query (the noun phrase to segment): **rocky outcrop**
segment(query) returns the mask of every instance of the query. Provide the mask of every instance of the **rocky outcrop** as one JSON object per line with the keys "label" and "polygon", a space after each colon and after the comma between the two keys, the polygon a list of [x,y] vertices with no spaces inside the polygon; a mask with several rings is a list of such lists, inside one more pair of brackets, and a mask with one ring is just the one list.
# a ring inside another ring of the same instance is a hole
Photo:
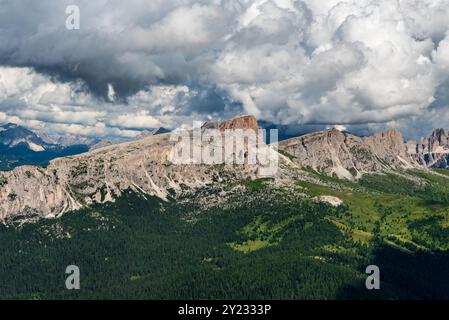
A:
{"label": "rocky outcrop", "polygon": [[401,168],[410,168],[416,166],[416,164],[408,153],[401,134],[397,131],[393,130],[377,134],[367,137],[360,137],[334,129],[326,131],[318,132],[290,139],[279,143],[279,149],[283,150],[295,157],[295,161],[304,167],[308,167],[326,174],[348,179],[355,179],[360,177],[365,173],[382,172],[380,171]]}
{"label": "rocky outcrop", "polygon": [[418,150],[418,143],[417,145],[416,141],[410,140],[411,141],[407,141],[406,145],[407,153],[411,155],[413,155],[417,154]]}
{"label": "rocky outcrop", "polygon": [[323,195],[325,196],[320,196],[313,198],[318,202],[323,202],[335,207],[337,207],[343,204],[344,202],[340,198],[333,196]]}
{"label": "rocky outcrop", "polygon": [[422,154],[433,153],[449,153],[449,134],[446,133],[444,129],[435,129],[429,137],[422,138],[417,147],[417,152]]}
{"label": "rocky outcrop", "polygon": [[429,137],[424,137],[417,143],[413,141],[409,141],[407,144],[407,148],[413,159],[422,166],[430,168],[449,168],[449,134],[443,129],[435,129]]}
{"label": "rocky outcrop", "polygon": [[201,127],[204,129],[217,129],[222,131],[226,130],[241,129],[252,129],[256,130],[259,128],[257,123],[257,119],[253,116],[244,116],[234,119],[221,122],[207,122]]}

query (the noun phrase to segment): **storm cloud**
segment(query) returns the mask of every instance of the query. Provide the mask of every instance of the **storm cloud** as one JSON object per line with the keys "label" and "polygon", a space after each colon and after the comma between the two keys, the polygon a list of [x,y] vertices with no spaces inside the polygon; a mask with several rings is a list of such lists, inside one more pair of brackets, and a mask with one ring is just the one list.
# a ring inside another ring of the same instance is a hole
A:
{"label": "storm cloud", "polygon": [[[427,133],[435,126],[449,128],[449,23],[449,0],[367,0],[349,1],[327,0],[163,0],[136,0],[56,1],[0,0],[0,122],[12,121],[50,132],[104,136],[133,137],[141,130],[160,126],[173,127],[195,120],[230,117],[245,113],[270,122],[298,128],[344,126],[349,130],[364,133],[394,127],[402,130],[407,137],[415,138]],[[66,6],[73,4],[81,9],[81,30],[66,30]]]}

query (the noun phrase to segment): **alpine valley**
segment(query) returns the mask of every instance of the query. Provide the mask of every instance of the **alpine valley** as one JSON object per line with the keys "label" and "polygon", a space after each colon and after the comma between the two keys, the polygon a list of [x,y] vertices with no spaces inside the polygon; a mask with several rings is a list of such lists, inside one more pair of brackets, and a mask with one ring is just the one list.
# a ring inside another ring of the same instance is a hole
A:
{"label": "alpine valley", "polygon": [[[138,140],[119,144],[101,143],[73,152],[54,144],[45,143],[42,138],[14,125],[5,125],[0,132],[0,155],[4,171],[0,173],[0,251],[0,298],[5,299],[418,299],[449,299],[449,134],[441,128],[417,142],[405,142],[399,131],[394,130],[363,137],[333,129],[290,138],[272,146],[257,142],[257,148],[264,148],[278,157],[277,172],[268,178],[263,173],[263,164],[176,164],[171,161],[176,144],[171,133],[145,134]],[[233,120],[206,123],[202,129],[239,129],[256,130],[260,127],[253,116],[244,116]],[[70,265],[79,266],[81,274],[81,290],[65,290],[65,268]],[[369,264],[380,267],[381,290],[367,290],[365,269]],[[43,152],[55,152],[58,156],[37,157]]]}

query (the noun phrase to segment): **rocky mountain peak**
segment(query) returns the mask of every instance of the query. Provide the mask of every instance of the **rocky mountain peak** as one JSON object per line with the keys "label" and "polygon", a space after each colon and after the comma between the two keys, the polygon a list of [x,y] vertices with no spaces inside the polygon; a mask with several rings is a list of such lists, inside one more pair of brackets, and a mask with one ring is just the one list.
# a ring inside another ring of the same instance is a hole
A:
{"label": "rocky mountain peak", "polygon": [[438,128],[433,131],[428,137],[424,137],[417,143],[415,148],[413,148],[413,141],[408,142],[408,147],[409,153],[411,153],[414,159],[421,165],[428,167],[449,167],[449,134],[443,128]]}
{"label": "rocky mountain peak", "polygon": [[439,146],[440,147],[447,149],[449,146],[449,137],[445,130],[440,128],[441,129],[435,129],[432,133],[428,140],[429,140],[429,145],[430,147],[429,152],[431,152],[437,150]]}
{"label": "rocky mountain peak", "polygon": [[151,130],[152,131],[146,130],[143,131],[134,139],[138,140],[143,139],[156,135],[167,133],[168,133],[172,130],[167,129],[163,127],[159,127],[159,128]]}
{"label": "rocky mountain peak", "polygon": [[373,135],[376,136],[380,136],[389,139],[394,139],[403,141],[403,139],[402,135],[400,131],[395,129],[391,129]]}
{"label": "rocky mountain peak", "polygon": [[279,143],[279,148],[296,157],[295,161],[304,167],[310,167],[315,170],[320,171],[329,175],[335,175],[341,178],[352,179],[356,179],[366,173],[379,172],[388,169],[413,167],[414,163],[407,151],[404,141],[400,132],[396,130],[391,130],[366,137],[359,137],[346,132],[342,132],[336,129],[326,130],[286,140]]}
{"label": "rocky mountain peak", "polygon": [[47,144],[36,134],[30,130],[24,127],[12,123],[8,123],[8,124],[1,126],[0,135],[0,144],[11,147],[21,144],[27,145],[31,149],[36,149],[43,150]]}
{"label": "rocky mountain peak", "polygon": [[441,138],[446,136],[445,130],[442,128],[438,128],[436,129],[432,132],[431,136],[437,139],[441,142]]}
{"label": "rocky mountain peak", "polygon": [[207,122],[201,127],[204,129],[217,129],[221,131],[227,130],[238,129],[252,129],[257,130],[259,127],[257,123],[257,119],[254,116],[248,115],[243,116],[229,120],[218,122]]}
{"label": "rocky mountain peak", "polygon": [[393,129],[389,130],[383,132],[377,133],[369,137],[363,138],[372,145],[371,146],[376,147],[377,151],[381,153],[385,153],[386,149],[393,154],[398,155],[406,159],[408,157],[407,148],[404,141],[402,134],[397,130]]}
{"label": "rocky mountain peak", "polygon": [[436,129],[432,132],[430,136],[422,138],[418,145],[418,153],[426,154],[427,153],[440,153],[445,150],[449,149],[449,135],[444,131],[446,130],[439,128],[441,129]]}

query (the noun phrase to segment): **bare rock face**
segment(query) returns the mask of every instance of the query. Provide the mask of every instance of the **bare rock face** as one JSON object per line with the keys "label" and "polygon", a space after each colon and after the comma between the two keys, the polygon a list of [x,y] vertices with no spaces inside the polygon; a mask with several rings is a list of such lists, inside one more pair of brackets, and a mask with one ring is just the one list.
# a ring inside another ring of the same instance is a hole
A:
{"label": "bare rock face", "polygon": [[323,195],[325,196],[318,196],[313,199],[319,202],[322,202],[330,204],[332,206],[337,207],[343,204],[344,202],[340,198],[333,196]]}
{"label": "bare rock face", "polygon": [[417,154],[418,150],[418,143],[417,145],[416,141],[411,140],[407,142],[406,145],[407,152],[411,155],[413,155]]}
{"label": "bare rock face", "polygon": [[[182,193],[184,189],[191,190],[226,180],[256,178],[260,168],[257,164],[247,164],[227,166],[189,163],[179,164],[172,162],[177,141],[172,139],[171,133],[154,135],[140,140],[107,146],[79,155],[55,159],[45,168],[30,166],[24,166],[8,172],[0,172],[0,221],[18,215],[46,217],[56,217],[66,212],[79,209],[89,204],[110,202],[129,190],[166,199],[170,194]],[[218,125],[219,128],[254,127],[254,119],[249,117],[244,119],[238,119]],[[200,141],[203,145],[209,143]]]}
{"label": "bare rock face", "polygon": [[413,148],[413,141],[408,142],[408,149],[414,160],[421,165],[430,168],[449,168],[449,134],[443,129],[435,129],[429,137],[423,137]]}
{"label": "bare rock face", "polygon": [[[33,167],[20,167],[10,172],[1,173],[1,178],[4,182],[0,190],[0,218],[4,219],[10,215],[21,214],[34,211],[44,217],[54,217],[71,210],[76,210],[87,204],[96,202],[100,203],[110,201],[121,194],[125,189],[142,190],[149,194],[154,194],[162,197],[167,196],[161,188],[174,184],[175,177],[168,177],[169,170],[162,170],[164,162],[170,151],[166,143],[164,147],[158,139],[143,142],[129,143],[102,148],[77,156],[61,158],[51,161],[47,168]],[[188,176],[185,181],[189,181]]]}
{"label": "bare rock face", "polygon": [[449,153],[449,134],[446,133],[444,129],[437,129],[432,132],[430,137],[422,139],[420,145],[420,149],[424,153]]}
{"label": "bare rock face", "polygon": [[404,140],[400,132],[396,130],[389,130],[385,132],[378,133],[372,136],[362,138],[365,144],[367,144],[375,156],[382,161],[387,162],[390,166],[397,167],[412,167],[414,164],[413,160],[409,156]]}
{"label": "bare rock face", "polygon": [[398,131],[393,130],[377,134],[367,137],[360,137],[334,129],[326,131],[318,132],[280,142],[279,149],[283,150],[296,157],[295,161],[304,167],[309,167],[329,175],[335,175],[340,178],[353,179],[359,178],[365,173],[380,172],[387,169],[404,168],[408,168],[416,166],[408,152],[401,135]]}
{"label": "bare rock face", "polygon": [[240,129],[251,129],[256,130],[259,128],[257,123],[257,119],[253,116],[247,115],[249,116],[245,116],[239,117],[234,119],[221,122],[208,122],[204,124],[202,128],[205,129],[217,129],[221,131],[227,130]]}

